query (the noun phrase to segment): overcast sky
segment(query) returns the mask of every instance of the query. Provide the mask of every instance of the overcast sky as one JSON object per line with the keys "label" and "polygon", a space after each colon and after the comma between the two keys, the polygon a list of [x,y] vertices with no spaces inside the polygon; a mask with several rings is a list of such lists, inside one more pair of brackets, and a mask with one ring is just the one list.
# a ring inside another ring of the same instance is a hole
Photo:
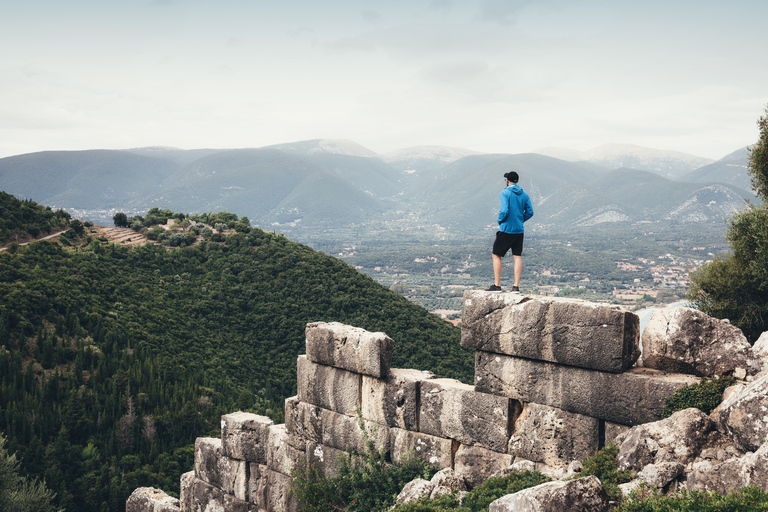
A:
{"label": "overcast sky", "polygon": [[768,102],[768,67],[766,63],[768,4],[765,0],[695,1],[504,0],[274,1],[246,0],[2,0],[0,10],[0,157],[46,150],[172,146],[186,149],[252,147],[317,138],[349,139],[380,153],[420,145],[456,146],[483,152],[521,153],[549,146],[587,150],[606,143],[628,143],[717,159],[757,140],[756,122]]}

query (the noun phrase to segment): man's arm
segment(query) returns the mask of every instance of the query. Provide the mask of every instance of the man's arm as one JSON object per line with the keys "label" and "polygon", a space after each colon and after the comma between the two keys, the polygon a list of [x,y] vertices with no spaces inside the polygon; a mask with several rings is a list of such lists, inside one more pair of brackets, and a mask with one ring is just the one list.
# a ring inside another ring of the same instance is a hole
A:
{"label": "man's arm", "polygon": [[504,189],[500,195],[500,209],[498,217],[497,223],[500,224],[506,219],[509,213],[509,200],[506,193],[508,189]]}
{"label": "man's arm", "polygon": [[533,215],[534,214],[532,204],[528,195],[526,193],[526,201],[525,208],[523,213],[524,217],[524,222],[530,219]]}

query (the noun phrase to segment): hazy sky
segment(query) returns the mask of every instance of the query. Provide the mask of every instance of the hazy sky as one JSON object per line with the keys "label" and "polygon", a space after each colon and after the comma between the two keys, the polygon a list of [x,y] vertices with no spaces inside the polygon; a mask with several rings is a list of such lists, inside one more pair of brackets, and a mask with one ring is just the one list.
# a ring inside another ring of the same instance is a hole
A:
{"label": "hazy sky", "polygon": [[44,150],[173,146],[186,149],[252,147],[317,138],[348,138],[380,153],[425,144],[456,146],[484,152],[521,153],[550,145],[585,150],[610,142],[677,150],[717,159],[757,140],[756,122],[768,102],[768,68],[766,64],[768,4],[765,0],[676,1],[520,0],[295,1],[225,0],[0,0],[0,157]]}

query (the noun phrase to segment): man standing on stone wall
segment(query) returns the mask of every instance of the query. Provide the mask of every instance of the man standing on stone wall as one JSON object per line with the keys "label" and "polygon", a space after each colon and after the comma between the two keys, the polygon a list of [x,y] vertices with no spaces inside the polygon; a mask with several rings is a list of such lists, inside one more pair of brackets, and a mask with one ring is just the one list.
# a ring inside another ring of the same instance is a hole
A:
{"label": "man standing on stone wall", "polygon": [[492,258],[495,281],[486,291],[501,291],[500,281],[501,281],[502,259],[511,248],[514,261],[514,284],[510,290],[514,293],[519,293],[519,286],[522,270],[522,255],[524,232],[524,222],[530,219],[533,215],[533,208],[529,197],[518,184],[519,176],[514,170],[504,174],[506,186],[500,195],[500,209],[497,221],[500,227],[493,245]]}

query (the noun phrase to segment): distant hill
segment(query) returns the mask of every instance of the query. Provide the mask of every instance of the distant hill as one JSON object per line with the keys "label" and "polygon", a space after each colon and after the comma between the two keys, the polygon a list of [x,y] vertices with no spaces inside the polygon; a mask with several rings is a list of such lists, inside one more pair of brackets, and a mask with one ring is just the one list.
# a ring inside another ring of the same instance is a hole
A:
{"label": "distant hill", "polygon": [[558,148],[543,148],[535,152],[573,162],[583,161],[599,165],[608,169],[629,168],[650,171],[668,178],[677,178],[703,166],[712,163],[713,160],[675,151],[660,150],[628,144],[606,144],[586,151]]}
{"label": "distant hill", "polygon": [[[553,232],[584,226],[622,222],[716,222],[750,196],[743,154],[737,152],[717,162],[681,153],[613,143],[585,152],[548,148],[552,156],[537,154],[479,154],[460,148],[421,146],[379,155],[353,141],[320,139],[257,148],[182,150],[174,148],[154,147],[117,151],[45,152],[0,159],[0,189],[19,197],[43,197],[46,204],[76,212],[77,217],[108,224],[116,211],[135,213],[157,206],[187,213],[239,211],[256,226],[307,239],[321,236],[328,229],[383,233],[425,228],[430,223],[450,228],[455,235],[495,228],[496,203],[504,172],[514,169],[521,173],[521,184],[531,196],[537,211],[531,226]],[[654,176],[673,179],[673,183],[652,180]],[[630,174],[629,168],[649,174]],[[710,195],[707,204],[695,204]],[[621,187],[622,179],[631,181]]]}
{"label": "distant hill", "polygon": [[747,190],[752,190],[751,179],[748,172],[748,146],[731,153],[713,163],[705,165],[682,176],[677,180],[698,183],[715,182],[729,184]]}

